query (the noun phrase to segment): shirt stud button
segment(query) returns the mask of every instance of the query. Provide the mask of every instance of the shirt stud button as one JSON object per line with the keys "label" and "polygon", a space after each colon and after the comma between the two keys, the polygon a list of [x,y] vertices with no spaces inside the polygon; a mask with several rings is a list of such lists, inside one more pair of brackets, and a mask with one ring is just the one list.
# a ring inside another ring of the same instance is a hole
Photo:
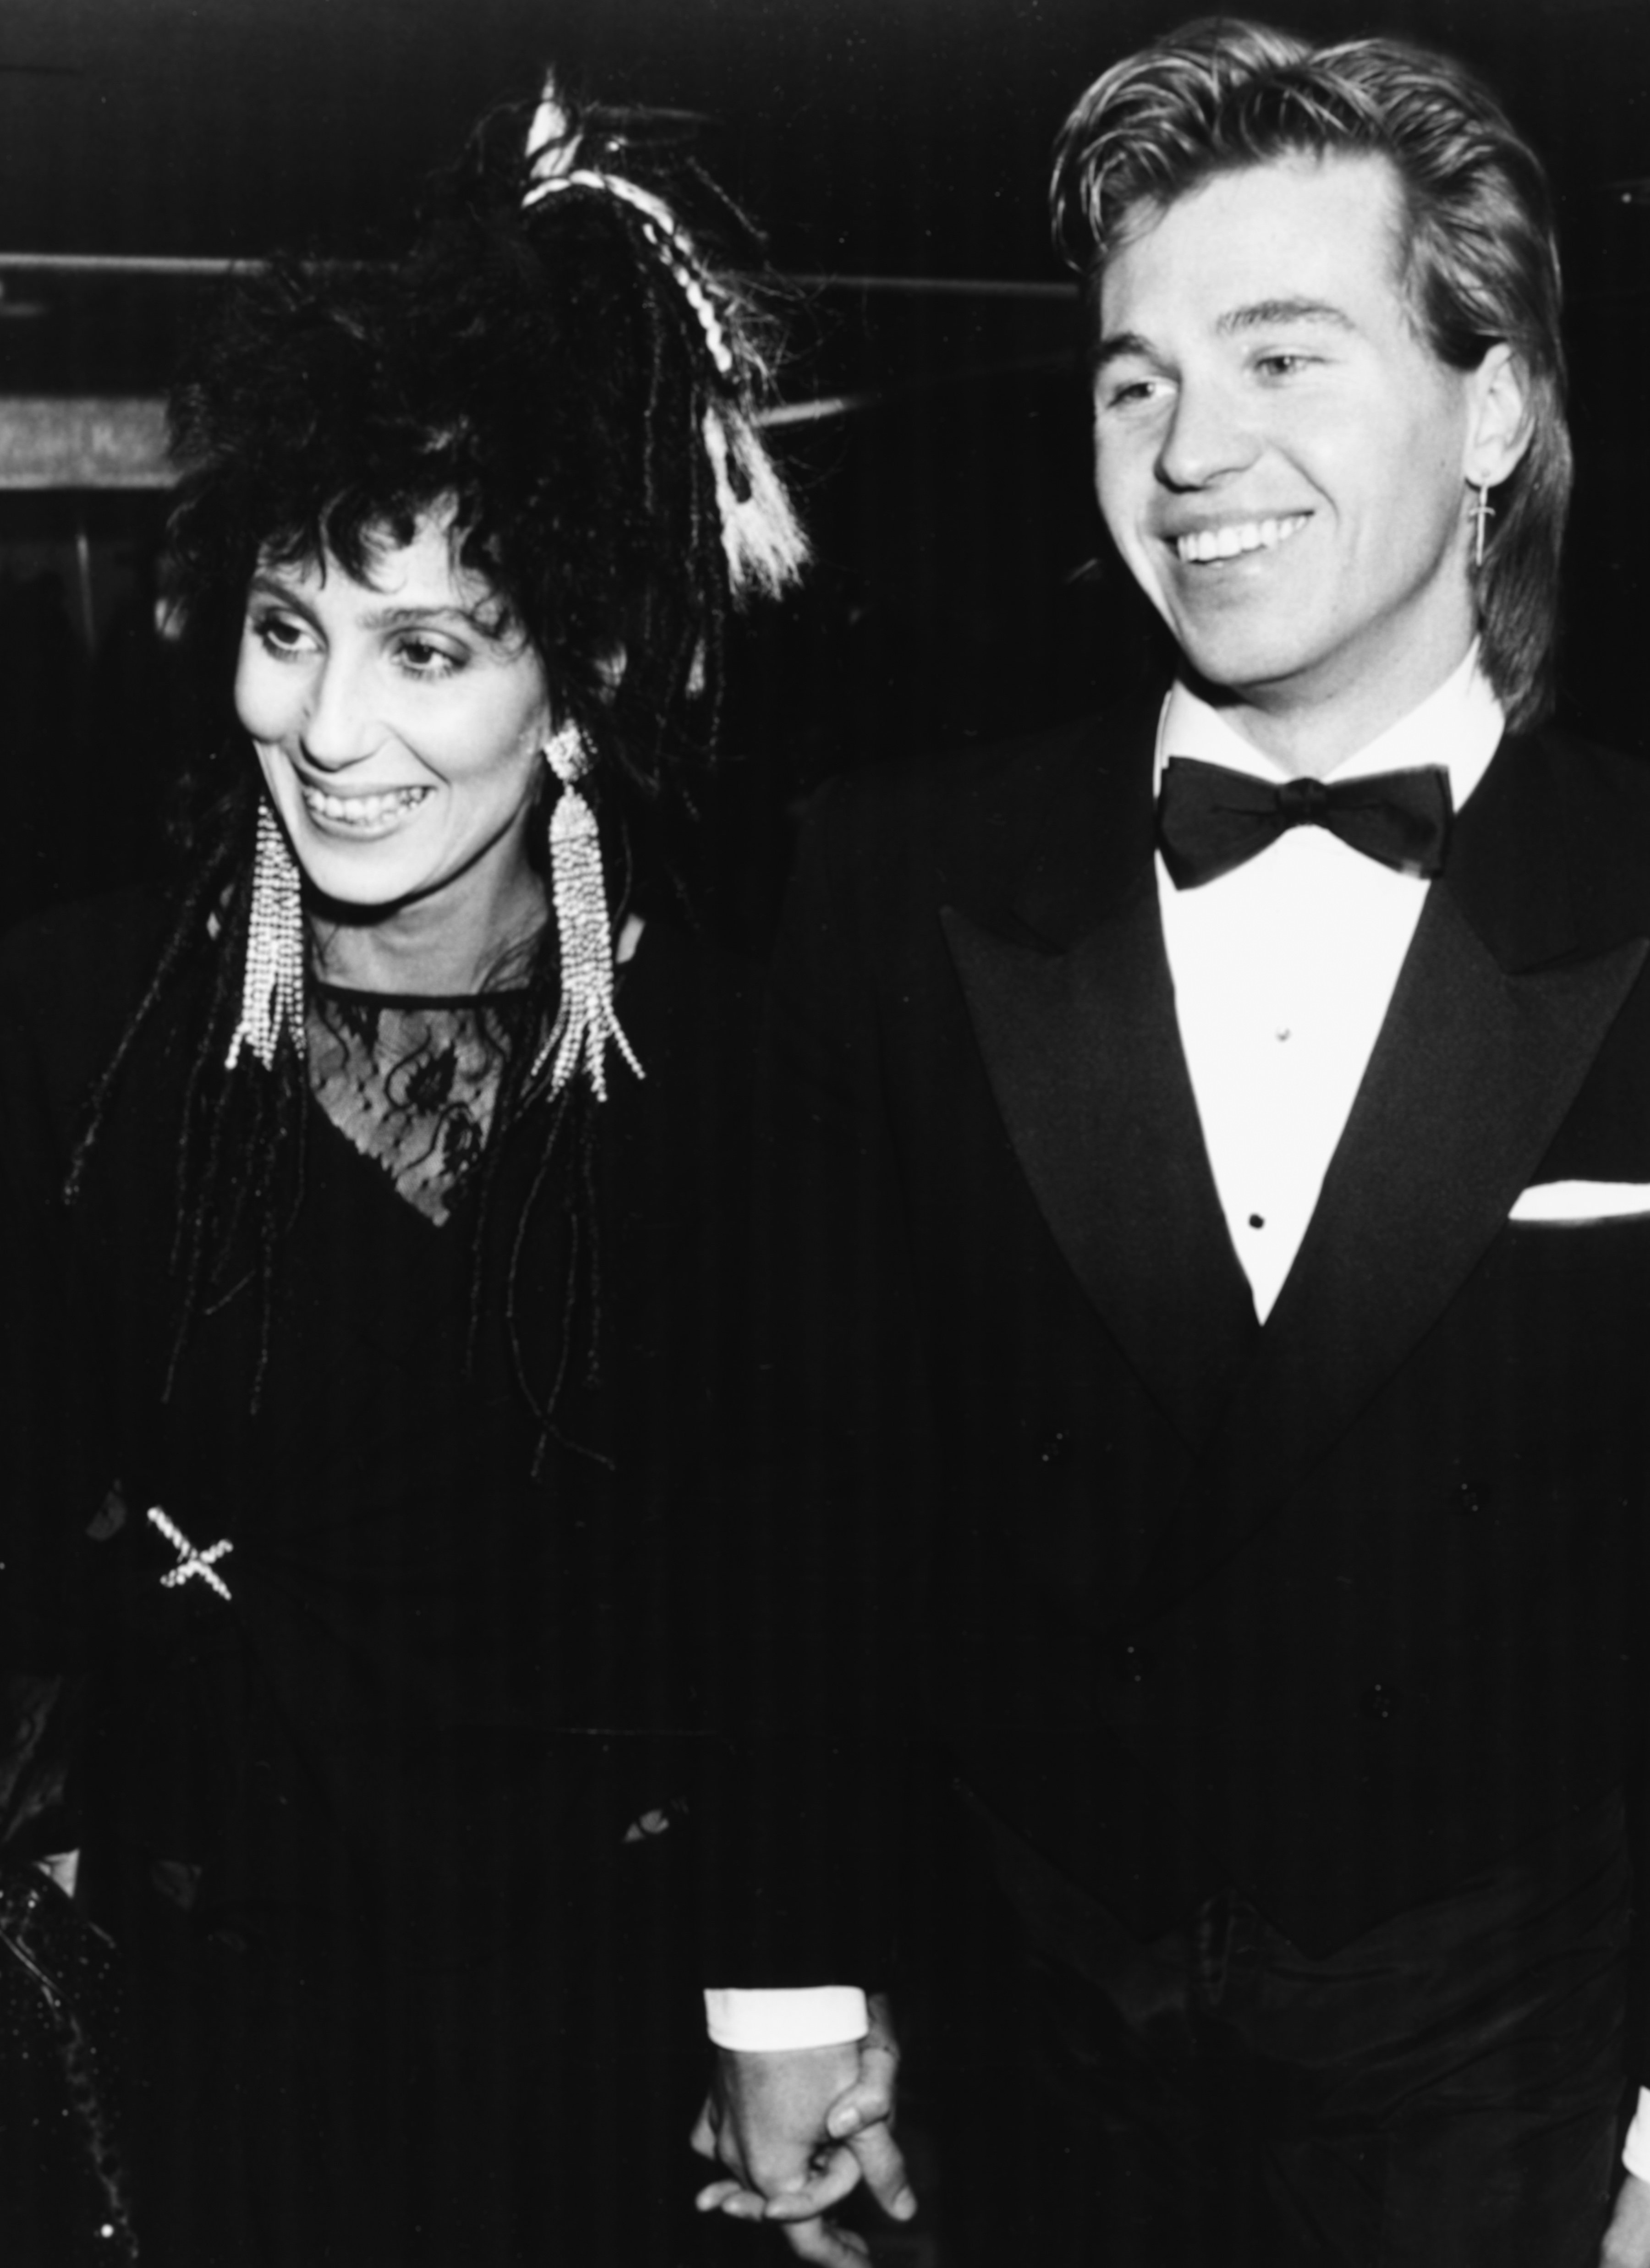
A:
{"label": "shirt stud button", "polygon": [[1397,1713],[1400,1705],[1400,1697],[1396,1688],[1386,1684],[1374,1683],[1359,1697],[1358,1706],[1359,1713],[1371,1721],[1384,1722],[1390,1720]]}

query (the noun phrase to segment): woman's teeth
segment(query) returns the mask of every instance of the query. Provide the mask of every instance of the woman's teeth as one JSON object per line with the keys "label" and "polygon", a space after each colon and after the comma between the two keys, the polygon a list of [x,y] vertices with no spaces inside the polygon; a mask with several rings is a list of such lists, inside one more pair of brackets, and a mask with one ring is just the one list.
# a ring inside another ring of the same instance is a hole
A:
{"label": "woman's teeth", "polygon": [[1272,549],[1305,526],[1310,515],[1300,514],[1284,518],[1240,523],[1182,535],[1175,539],[1176,554],[1183,563],[1204,563],[1234,557],[1256,549]]}
{"label": "woman's teeth", "polygon": [[312,815],[335,823],[360,828],[364,831],[384,825],[416,807],[431,792],[422,786],[380,792],[338,796],[304,785],[301,791],[306,806]]}

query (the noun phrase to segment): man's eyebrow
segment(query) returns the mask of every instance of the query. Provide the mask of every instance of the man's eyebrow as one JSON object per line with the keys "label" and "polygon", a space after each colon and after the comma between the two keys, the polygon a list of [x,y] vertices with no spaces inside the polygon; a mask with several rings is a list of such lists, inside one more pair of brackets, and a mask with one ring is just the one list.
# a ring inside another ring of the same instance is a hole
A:
{"label": "man's eyebrow", "polygon": [[1127,357],[1137,357],[1149,360],[1153,358],[1153,350],[1146,339],[1136,332],[1124,332],[1108,335],[1100,341],[1094,359],[1094,368],[1097,372],[1114,361]]}
{"label": "man's eyebrow", "polygon": [[1302,323],[1323,324],[1351,334],[1358,328],[1344,310],[1329,302],[1303,298],[1280,298],[1248,304],[1224,313],[1217,320],[1216,329],[1225,336],[1276,326]]}
{"label": "man's eyebrow", "polygon": [[[1227,310],[1216,319],[1215,328],[1219,335],[1231,336],[1273,327],[1294,324],[1318,324],[1350,334],[1359,328],[1351,317],[1334,303],[1302,297],[1272,298]],[[1150,341],[1138,332],[1126,331],[1103,336],[1097,348],[1093,366],[1097,372],[1121,358],[1156,359],[1156,352]]]}

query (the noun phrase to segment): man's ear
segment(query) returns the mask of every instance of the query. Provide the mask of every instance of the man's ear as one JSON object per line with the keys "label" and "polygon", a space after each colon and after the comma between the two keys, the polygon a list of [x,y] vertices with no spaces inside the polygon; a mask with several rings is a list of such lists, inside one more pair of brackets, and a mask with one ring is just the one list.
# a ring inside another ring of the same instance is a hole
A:
{"label": "man's ear", "polygon": [[1472,488],[1493,488],[1506,479],[1522,458],[1532,437],[1532,409],[1523,372],[1509,344],[1499,342],[1489,349],[1477,368],[1468,375],[1469,418],[1462,473]]}

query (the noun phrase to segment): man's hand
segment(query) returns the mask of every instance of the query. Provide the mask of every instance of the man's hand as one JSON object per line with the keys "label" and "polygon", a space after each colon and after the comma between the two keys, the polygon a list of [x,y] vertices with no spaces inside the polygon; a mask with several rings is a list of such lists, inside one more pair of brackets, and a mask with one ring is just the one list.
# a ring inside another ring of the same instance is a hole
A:
{"label": "man's hand", "polygon": [[1599,2268],[1650,2268],[1650,2183],[1627,2173],[1618,2193],[1599,2257]]}
{"label": "man's hand", "polygon": [[892,2130],[899,2054],[884,1997],[870,1996],[871,2028],[863,2040],[836,2046],[767,2052],[718,2051],[717,2078],[692,2137],[694,2149],[727,2168],[733,2177],[712,2183],[698,2194],[698,2207],[779,2225],[797,2257],[830,2268],[858,2268],[870,2256],[861,2238],[835,2228],[824,2216],[863,2180],[883,2211],[896,2220],[909,2220],[917,2208]]}

